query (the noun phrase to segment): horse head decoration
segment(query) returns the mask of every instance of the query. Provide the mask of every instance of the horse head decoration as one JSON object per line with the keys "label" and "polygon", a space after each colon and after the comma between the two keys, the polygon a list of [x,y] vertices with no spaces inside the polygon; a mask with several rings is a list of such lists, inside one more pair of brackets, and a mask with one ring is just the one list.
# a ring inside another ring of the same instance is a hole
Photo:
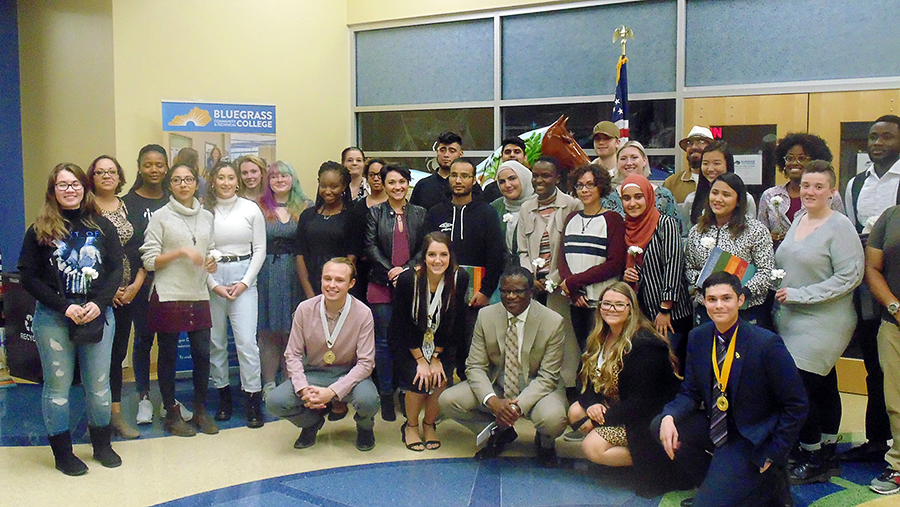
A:
{"label": "horse head decoration", "polygon": [[[548,128],[543,138],[541,148],[541,154],[555,157],[559,162],[562,173],[567,176],[569,172],[576,168],[590,163],[589,158],[571,134],[566,126],[568,118],[563,115]],[[563,177],[564,181],[568,178]]]}

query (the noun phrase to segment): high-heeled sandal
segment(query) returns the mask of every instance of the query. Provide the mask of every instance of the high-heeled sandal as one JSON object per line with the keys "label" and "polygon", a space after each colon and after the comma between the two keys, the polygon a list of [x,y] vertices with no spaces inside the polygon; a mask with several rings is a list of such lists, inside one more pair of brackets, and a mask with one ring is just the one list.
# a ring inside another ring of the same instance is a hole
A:
{"label": "high-heeled sandal", "polygon": [[[440,448],[442,444],[440,440],[428,440],[424,444],[426,449],[431,450],[436,450]],[[436,423],[429,423],[422,421],[423,426],[431,426],[436,433]]]}
{"label": "high-heeled sandal", "polygon": [[402,424],[400,429],[401,433],[401,439],[406,448],[412,451],[419,452],[423,452],[426,448],[426,444],[421,441],[417,442],[407,443],[406,438],[406,431],[405,433],[407,427],[413,428],[417,428],[419,425],[409,425],[407,421]]}

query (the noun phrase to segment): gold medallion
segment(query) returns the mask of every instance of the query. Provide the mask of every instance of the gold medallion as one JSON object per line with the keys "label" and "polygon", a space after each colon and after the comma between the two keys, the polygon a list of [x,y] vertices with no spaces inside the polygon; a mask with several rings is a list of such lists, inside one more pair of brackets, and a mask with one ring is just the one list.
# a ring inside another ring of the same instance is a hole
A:
{"label": "gold medallion", "polygon": [[433,343],[434,341],[434,333],[431,329],[427,329],[424,334],[424,342],[427,343]]}
{"label": "gold medallion", "polygon": [[329,365],[333,364],[336,359],[336,357],[333,351],[329,349],[324,355],[323,358],[324,362],[328,365]]}
{"label": "gold medallion", "polygon": [[716,404],[717,407],[720,411],[725,412],[728,410],[729,404],[727,398],[723,395],[717,399]]}

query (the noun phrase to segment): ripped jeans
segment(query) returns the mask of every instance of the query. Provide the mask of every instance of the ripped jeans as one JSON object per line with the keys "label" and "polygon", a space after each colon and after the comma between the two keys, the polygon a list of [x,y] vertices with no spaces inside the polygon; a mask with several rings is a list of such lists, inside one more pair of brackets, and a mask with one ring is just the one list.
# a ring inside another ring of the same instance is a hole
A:
{"label": "ripped jeans", "polygon": [[100,343],[76,345],[69,340],[68,319],[64,314],[55,311],[37,302],[35,310],[33,324],[33,331],[40,355],[44,380],[42,395],[42,411],[45,425],[48,435],[56,435],[69,430],[69,393],[74,375],[76,355],[81,369],[80,373],[85,395],[89,425],[97,427],[107,426],[110,421],[110,411],[111,397],[109,385],[109,375],[112,345],[115,326],[112,307],[106,309],[106,324]]}

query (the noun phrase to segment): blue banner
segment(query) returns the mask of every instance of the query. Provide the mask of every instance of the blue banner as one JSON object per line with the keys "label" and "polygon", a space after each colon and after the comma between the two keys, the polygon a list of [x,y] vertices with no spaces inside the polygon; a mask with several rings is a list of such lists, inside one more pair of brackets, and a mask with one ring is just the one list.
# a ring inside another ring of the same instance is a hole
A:
{"label": "blue banner", "polygon": [[162,102],[162,119],[163,131],[230,133],[276,134],[275,106],[236,104],[225,104],[182,102]]}

